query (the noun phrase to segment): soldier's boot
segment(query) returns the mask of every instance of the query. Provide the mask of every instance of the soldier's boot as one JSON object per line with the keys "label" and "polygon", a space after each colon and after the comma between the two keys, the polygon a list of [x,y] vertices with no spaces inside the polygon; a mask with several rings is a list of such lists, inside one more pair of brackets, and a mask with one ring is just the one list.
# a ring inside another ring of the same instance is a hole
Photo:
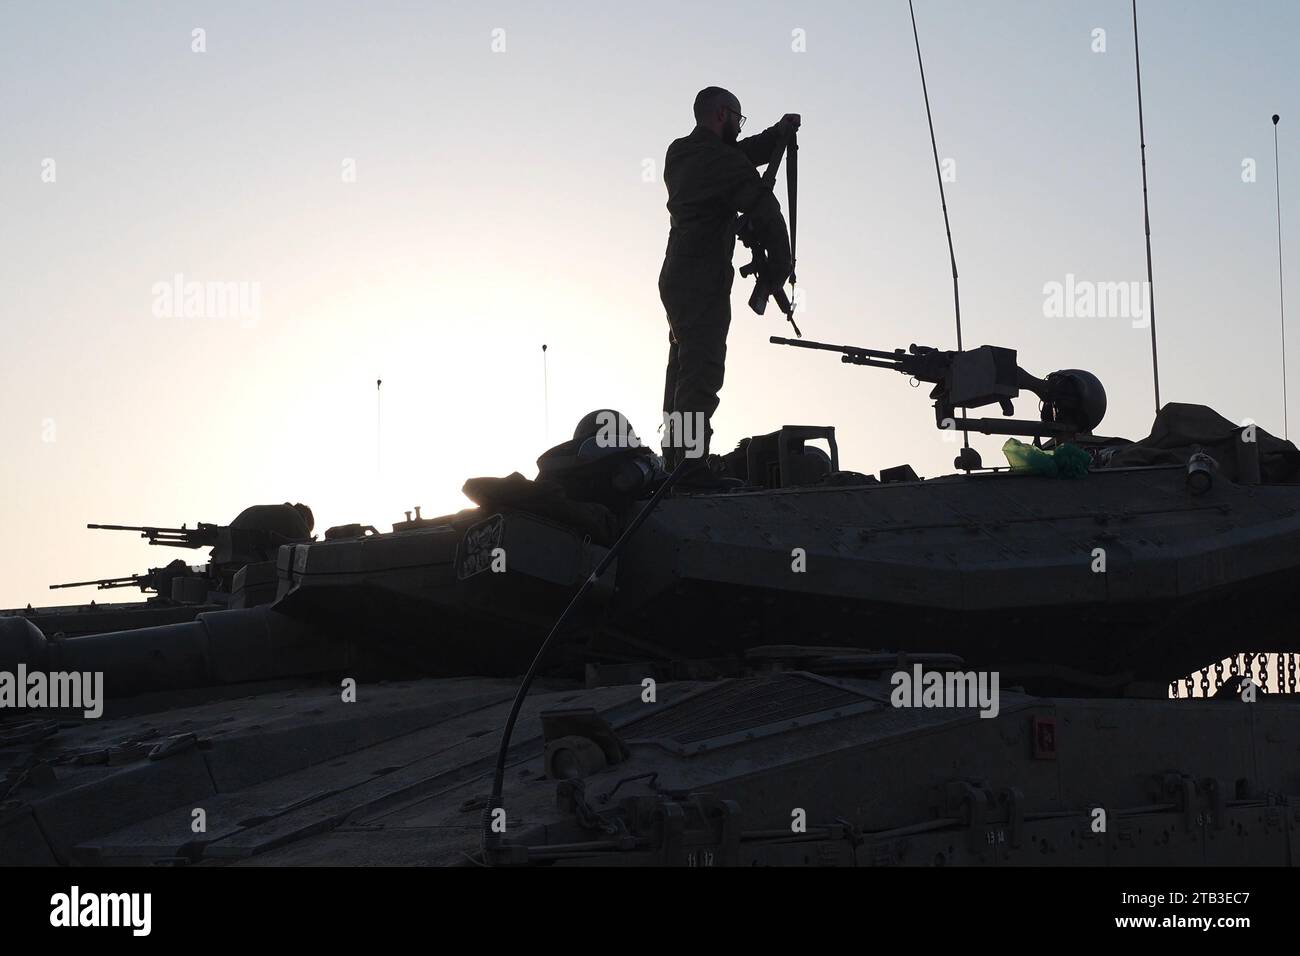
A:
{"label": "soldier's boot", "polygon": [[694,459],[688,459],[685,468],[674,486],[674,492],[681,494],[715,493],[729,491],[743,487],[744,483],[741,479],[724,476],[715,470],[716,456],[707,455]]}

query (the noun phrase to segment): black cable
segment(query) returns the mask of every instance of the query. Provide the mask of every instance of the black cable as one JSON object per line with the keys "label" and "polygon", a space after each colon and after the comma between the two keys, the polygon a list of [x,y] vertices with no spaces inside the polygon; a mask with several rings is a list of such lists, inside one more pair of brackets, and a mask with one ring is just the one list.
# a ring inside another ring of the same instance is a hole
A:
{"label": "black cable", "polygon": [[492,816],[496,810],[501,809],[506,761],[509,743],[526,695],[549,649],[573,611],[618,556],[625,544],[640,527],[679,478],[690,460],[685,455],[625,529],[573,597],[540,646],[521,682],[502,733],[502,737],[497,756],[491,794],[484,815],[483,845],[485,851],[493,845]]}

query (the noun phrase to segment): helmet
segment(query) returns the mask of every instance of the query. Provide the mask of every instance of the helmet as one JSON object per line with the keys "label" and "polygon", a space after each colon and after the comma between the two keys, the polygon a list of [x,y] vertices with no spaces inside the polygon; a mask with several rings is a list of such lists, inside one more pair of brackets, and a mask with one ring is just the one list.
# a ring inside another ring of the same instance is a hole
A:
{"label": "helmet", "polygon": [[640,441],[626,416],[614,409],[599,409],[585,415],[574,429],[573,440],[581,444],[588,439],[599,438],[597,444],[602,448],[639,447]]}

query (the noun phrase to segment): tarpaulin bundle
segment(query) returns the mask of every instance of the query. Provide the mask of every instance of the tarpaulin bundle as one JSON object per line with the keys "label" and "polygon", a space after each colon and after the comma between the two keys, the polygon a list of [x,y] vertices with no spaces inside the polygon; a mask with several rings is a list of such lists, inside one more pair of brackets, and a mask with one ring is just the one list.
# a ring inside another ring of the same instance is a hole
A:
{"label": "tarpaulin bundle", "polygon": [[1300,451],[1293,443],[1279,438],[1254,424],[1237,425],[1206,406],[1169,402],[1158,413],[1149,436],[1117,450],[1107,460],[1106,467],[1122,467],[1186,463],[1194,452],[1203,451],[1215,459],[1222,474],[1230,480],[1237,480],[1237,443],[1253,440],[1258,445],[1261,479],[1266,482],[1288,482],[1300,480]]}

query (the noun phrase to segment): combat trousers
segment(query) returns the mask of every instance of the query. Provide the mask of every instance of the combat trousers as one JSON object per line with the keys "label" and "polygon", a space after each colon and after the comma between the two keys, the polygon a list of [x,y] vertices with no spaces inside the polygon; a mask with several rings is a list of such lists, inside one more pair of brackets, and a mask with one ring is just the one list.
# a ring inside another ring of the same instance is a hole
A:
{"label": "combat trousers", "polygon": [[[665,379],[664,412],[690,415],[697,426],[687,425],[686,438],[702,442],[701,455],[707,454],[712,431],[710,421],[719,404],[719,393],[724,381],[727,336],[730,322],[730,295],[727,291],[688,295],[677,294],[671,286],[661,283],[660,291],[669,326],[669,354]],[[675,467],[685,453],[694,457],[696,448],[665,448],[665,457],[669,468]],[[665,431],[665,446],[670,438]]]}

